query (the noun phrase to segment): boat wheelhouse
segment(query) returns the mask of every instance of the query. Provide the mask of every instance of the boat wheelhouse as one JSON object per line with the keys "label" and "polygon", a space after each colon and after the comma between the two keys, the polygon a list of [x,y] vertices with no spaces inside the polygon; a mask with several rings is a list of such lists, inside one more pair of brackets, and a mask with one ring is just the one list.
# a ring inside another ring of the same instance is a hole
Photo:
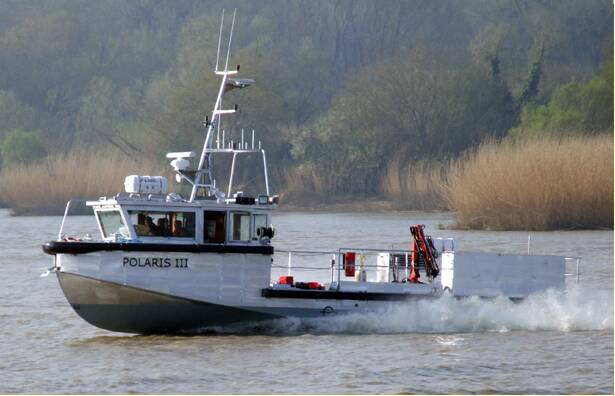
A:
{"label": "boat wheelhouse", "polygon": [[104,242],[132,242],[152,244],[171,244],[236,246],[269,246],[273,230],[271,226],[270,213],[272,204],[268,203],[266,196],[261,196],[263,203],[258,203],[255,198],[238,195],[239,200],[256,201],[252,204],[232,203],[224,204],[208,201],[187,202],[175,201],[167,201],[165,197],[126,197],[102,198],[98,201],[89,201],[86,205],[92,207]]}

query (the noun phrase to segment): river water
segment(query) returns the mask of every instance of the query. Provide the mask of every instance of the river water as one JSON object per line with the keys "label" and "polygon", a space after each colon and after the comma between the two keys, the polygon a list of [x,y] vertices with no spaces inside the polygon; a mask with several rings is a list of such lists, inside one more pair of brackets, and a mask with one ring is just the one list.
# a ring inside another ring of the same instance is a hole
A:
{"label": "river water", "polygon": [[[369,315],[329,318],[306,323],[295,319],[281,320],[264,327],[231,329],[188,336],[132,336],[100,330],[81,320],[68,305],[54,276],[40,277],[41,273],[52,265],[52,259],[41,252],[40,244],[56,237],[61,217],[10,217],[7,210],[0,210],[0,267],[4,271],[0,281],[0,321],[3,330],[0,340],[0,393],[402,393],[556,393],[613,394],[613,231],[531,232],[531,252],[583,257],[579,283],[570,278],[567,293],[547,292],[515,304],[503,299],[489,301],[444,299],[428,302],[415,302],[382,316]],[[425,223],[429,235],[455,237],[456,250],[480,250],[511,253],[527,253],[528,232],[503,232],[447,231],[437,228],[452,223],[450,214],[410,212],[376,213],[328,213],[284,212],[275,214],[275,249],[334,250],[340,247],[407,247],[409,224]],[[309,277],[325,281],[328,277],[326,257],[293,256],[293,267],[308,263],[324,268],[318,275],[295,273],[295,278]],[[91,217],[69,217],[69,227],[94,234],[96,227]],[[287,262],[286,253],[276,253],[276,263],[283,267]]]}

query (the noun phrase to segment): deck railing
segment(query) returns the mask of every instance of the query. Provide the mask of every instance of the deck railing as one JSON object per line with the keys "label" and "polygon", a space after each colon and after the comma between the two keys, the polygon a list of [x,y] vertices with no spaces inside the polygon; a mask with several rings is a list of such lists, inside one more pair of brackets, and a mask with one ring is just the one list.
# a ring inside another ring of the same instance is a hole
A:
{"label": "deck railing", "polygon": [[[580,269],[582,258],[578,257],[565,257],[565,271],[564,276],[566,280],[569,277],[575,277],[576,283],[579,283],[580,274]],[[569,270],[570,266],[573,268]]]}
{"label": "deck railing", "polygon": [[[335,250],[297,250],[275,249],[277,258],[272,265],[272,275],[274,279],[284,274],[290,276],[296,272],[302,273],[307,272],[316,275],[318,281],[324,281],[325,277],[322,275],[326,270],[329,274],[326,279],[332,283],[337,281],[338,287],[343,278],[342,272],[346,269],[343,258],[346,253],[353,252],[358,256],[355,265],[355,273],[364,270],[367,279],[376,277],[378,271],[384,267],[376,262],[378,255],[384,253],[395,255],[403,255],[404,259],[398,265],[393,268],[394,274],[394,279],[407,279],[410,274],[410,260],[412,256],[412,249],[395,249],[393,244],[391,248],[372,248],[342,247]],[[434,238],[438,252],[449,251],[454,251],[454,240],[450,238]],[[321,263],[320,265],[313,264],[314,262]],[[306,263],[307,258],[310,262]]]}
{"label": "deck railing", "polygon": [[[365,269],[367,279],[372,279],[377,275],[377,271],[384,267],[376,262],[377,256],[382,253],[401,255],[406,257],[392,270],[397,271],[394,276],[395,279],[408,279],[410,268],[410,259],[412,255],[412,250],[402,249],[342,247],[336,250],[297,250],[275,249],[276,259],[272,265],[272,274],[274,281],[279,276],[285,274],[289,276],[299,273],[308,273],[316,278],[311,280],[337,282],[338,286],[344,277],[343,272],[345,268],[343,260],[344,254],[350,252],[356,253],[355,273]],[[582,259],[578,257],[565,257],[565,265],[564,276],[566,280],[572,278],[578,283],[581,274],[580,270]],[[449,238],[438,249],[439,253],[454,251],[454,242]],[[424,272],[421,266],[421,274]],[[449,240],[448,245],[445,243]]]}

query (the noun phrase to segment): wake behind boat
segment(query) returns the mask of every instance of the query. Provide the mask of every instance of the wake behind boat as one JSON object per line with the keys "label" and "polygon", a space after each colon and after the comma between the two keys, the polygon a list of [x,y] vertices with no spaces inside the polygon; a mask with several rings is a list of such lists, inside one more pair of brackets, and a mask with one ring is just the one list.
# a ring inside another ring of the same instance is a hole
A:
{"label": "wake behind boat", "polygon": [[[43,244],[43,250],[54,257],[54,271],[70,305],[85,321],[107,330],[132,333],[159,333],[197,330],[201,328],[287,317],[317,317],[351,313],[384,312],[399,304],[412,304],[415,299],[437,298],[448,291],[458,297],[477,296],[490,298],[500,296],[517,299],[551,288],[564,289],[567,258],[561,256],[515,255],[455,251],[454,241],[449,238],[432,238],[425,234],[423,226],[417,224],[409,228],[408,245],[405,249],[340,248],[332,252],[318,252],[330,256],[323,265],[331,271],[327,282],[315,281],[308,272],[302,272],[304,279],[294,279],[289,251],[288,273],[272,280],[272,266],[282,266],[274,261],[272,211],[279,205],[279,197],[270,192],[265,151],[253,133],[231,142],[220,127],[221,117],[235,113],[239,108],[223,109],[223,97],[230,90],[248,88],[255,81],[237,77],[240,68],[228,69],[235,14],[231,26],[224,69],[219,70],[220,50],[224,20],[223,14],[218,45],[215,74],[222,77],[213,111],[205,120],[206,138],[199,157],[195,152],[168,153],[178,183],[187,183],[192,187],[189,198],[169,191],[165,177],[132,175],[125,178],[125,192],[86,203],[93,210],[100,232],[101,242],[63,235],[64,224],[72,202],[68,203],[57,240]],[[247,153],[262,157],[264,192],[249,196],[233,189],[236,158]],[[231,160],[226,194],[217,186],[213,171],[213,156],[230,156]],[[197,166],[191,170],[191,162],[198,159]]]}

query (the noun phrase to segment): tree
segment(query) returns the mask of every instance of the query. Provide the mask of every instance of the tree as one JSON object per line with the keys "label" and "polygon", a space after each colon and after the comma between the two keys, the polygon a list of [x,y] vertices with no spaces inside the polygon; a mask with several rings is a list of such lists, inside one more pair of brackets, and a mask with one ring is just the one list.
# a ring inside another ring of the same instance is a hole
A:
{"label": "tree", "polygon": [[4,167],[31,163],[46,156],[47,152],[42,140],[35,132],[18,129],[14,129],[5,137],[0,146],[0,158],[2,158],[2,163]]}
{"label": "tree", "polygon": [[13,129],[22,128],[29,130],[36,129],[41,124],[45,117],[30,106],[20,101],[17,97],[14,92],[0,90],[0,141],[2,141],[5,135]]}
{"label": "tree", "polygon": [[556,89],[549,102],[543,105],[531,103],[524,107],[521,116],[521,124],[509,132],[509,140],[515,140],[528,137],[547,135],[573,135],[594,134],[613,131],[613,60],[603,65],[602,70],[586,84],[581,84],[573,80]]}
{"label": "tree", "polygon": [[120,90],[116,89],[112,81],[104,77],[96,77],[90,82],[87,95],[82,97],[79,113],[76,122],[77,145],[109,144],[115,147],[127,155],[141,152],[141,150],[124,135],[123,131],[133,119],[139,99],[133,89],[126,87]]}
{"label": "tree", "polygon": [[514,100],[509,89],[487,63],[478,65],[453,61],[428,49],[420,48],[400,57],[363,70],[348,81],[326,114],[308,126],[296,129],[291,139],[292,151],[299,164],[307,163],[322,181],[323,192],[342,194],[353,193],[376,193],[378,186],[377,181],[391,161],[417,161],[427,159],[441,159],[454,156],[490,137],[502,137],[515,122],[517,116]]}

